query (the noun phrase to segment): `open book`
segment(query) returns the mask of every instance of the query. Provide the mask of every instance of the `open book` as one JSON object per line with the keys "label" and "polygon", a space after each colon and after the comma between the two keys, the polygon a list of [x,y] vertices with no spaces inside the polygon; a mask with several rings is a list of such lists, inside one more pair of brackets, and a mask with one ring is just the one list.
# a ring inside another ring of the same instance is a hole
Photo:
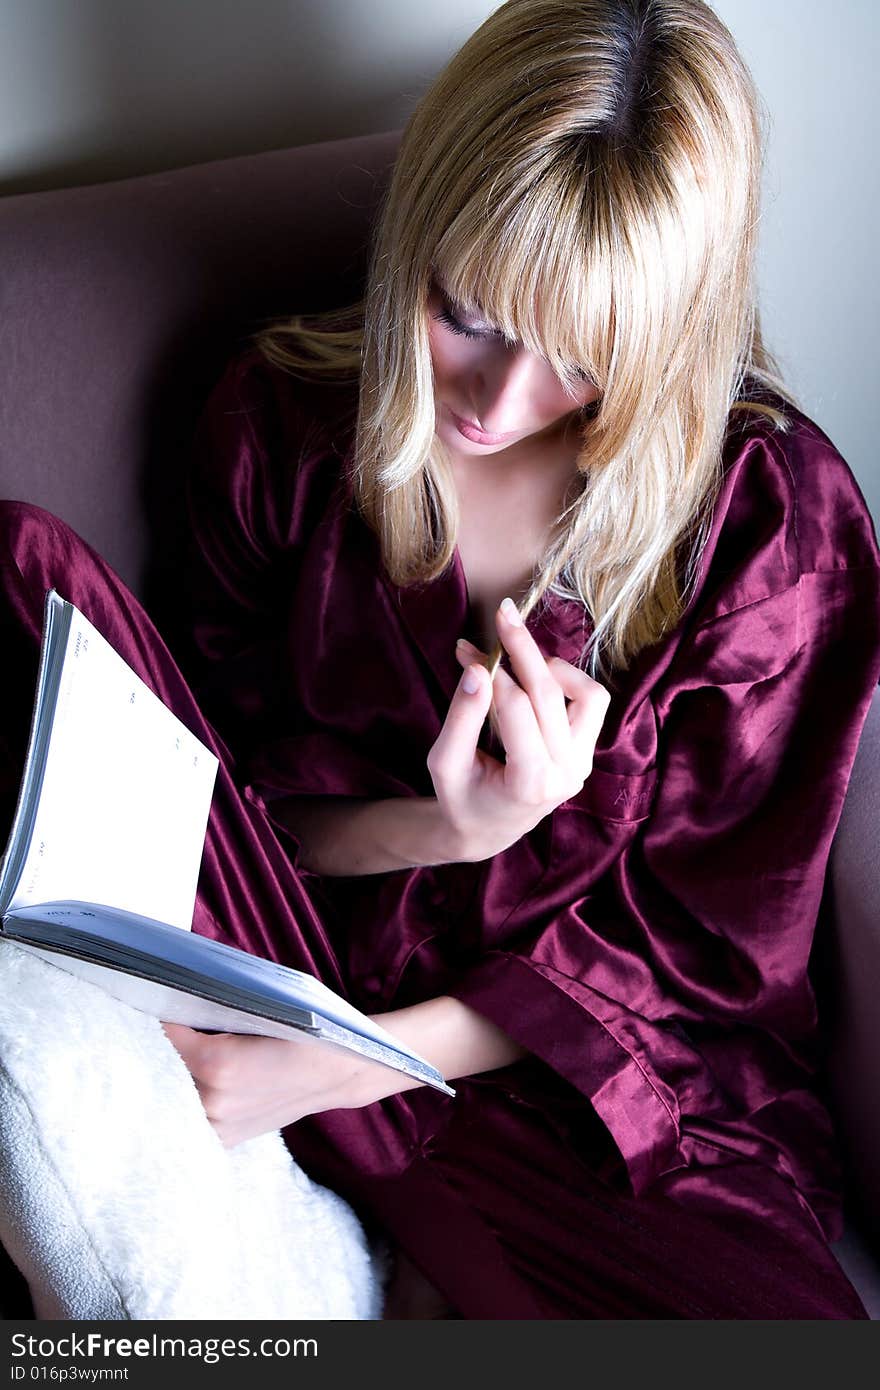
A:
{"label": "open book", "polygon": [[161,1019],[201,1029],[310,1040],[348,1049],[454,1095],[438,1071],[310,974],[285,967],[190,932],[198,877],[218,760],[153,693],[82,614],[53,590],[47,594],[37,690],[25,767],[13,824],[0,871],[0,912],[3,934],[62,968],[96,983],[127,1003]]}

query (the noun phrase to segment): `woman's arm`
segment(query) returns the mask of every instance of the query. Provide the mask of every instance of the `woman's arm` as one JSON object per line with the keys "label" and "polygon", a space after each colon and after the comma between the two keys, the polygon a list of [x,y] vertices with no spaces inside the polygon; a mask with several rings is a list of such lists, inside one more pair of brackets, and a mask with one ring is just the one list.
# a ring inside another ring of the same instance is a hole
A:
{"label": "woman's arm", "polygon": [[[414,1078],[339,1049],[261,1037],[201,1033],[179,1024],[164,1024],[165,1031],[193,1075],[206,1112],[223,1143],[229,1147],[325,1110],[357,1108],[424,1084]],[[375,1021],[433,1064],[447,1080],[497,1069],[526,1056],[527,1052],[476,1010],[454,998],[444,996],[375,1017]]]}
{"label": "woman's arm", "polygon": [[[441,996],[421,1003],[373,1017],[374,1021],[434,1065],[447,1080],[494,1070],[526,1057],[528,1052],[487,1018],[470,1006],[451,996]],[[418,1084],[401,1076],[401,1084],[392,1084],[383,1078],[383,1096]]]}
{"label": "woman's arm", "polygon": [[436,797],[401,797],[378,800],[323,798],[286,798],[272,802],[273,815],[295,835],[300,844],[298,863],[305,869],[328,877],[375,874],[388,871],[453,862],[463,858],[462,848],[443,817]]}

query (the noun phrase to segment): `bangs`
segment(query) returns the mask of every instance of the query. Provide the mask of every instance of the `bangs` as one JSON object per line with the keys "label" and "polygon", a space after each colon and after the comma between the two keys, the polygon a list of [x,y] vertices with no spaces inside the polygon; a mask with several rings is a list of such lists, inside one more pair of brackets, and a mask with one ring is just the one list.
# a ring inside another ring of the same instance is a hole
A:
{"label": "bangs", "polygon": [[546,360],[567,389],[574,391],[587,379],[604,391],[614,337],[612,237],[606,234],[608,223],[591,206],[589,179],[568,165],[555,164],[524,192],[519,188],[502,189],[500,177],[475,187],[435,246],[431,266],[454,305]]}

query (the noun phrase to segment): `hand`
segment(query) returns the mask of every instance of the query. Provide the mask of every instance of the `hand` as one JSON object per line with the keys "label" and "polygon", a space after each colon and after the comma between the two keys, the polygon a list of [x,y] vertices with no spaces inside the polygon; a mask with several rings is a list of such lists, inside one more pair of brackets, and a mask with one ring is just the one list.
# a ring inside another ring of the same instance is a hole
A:
{"label": "hand", "polygon": [[[562,802],[577,794],[590,774],[594,750],[610,700],[609,692],[583,671],[557,657],[546,660],[517,613],[515,622],[505,613],[506,604],[496,612],[496,626],[518,680],[498,666],[492,687],[486,668],[487,656],[469,643],[459,643],[457,657],[466,668],[441,731],[427,758],[439,805],[460,858],[473,862],[493,856],[519,839]],[[498,725],[507,760],[503,764],[476,746],[494,696]],[[468,677],[477,685],[474,691],[467,690]]]}
{"label": "hand", "polygon": [[373,1097],[362,1089],[368,1063],[356,1055],[309,1043],[254,1036],[201,1033],[183,1025],[163,1023],[163,1029],[191,1072],[208,1117],[224,1145],[229,1148],[260,1134],[275,1131],[308,1115],[365,1103]]}

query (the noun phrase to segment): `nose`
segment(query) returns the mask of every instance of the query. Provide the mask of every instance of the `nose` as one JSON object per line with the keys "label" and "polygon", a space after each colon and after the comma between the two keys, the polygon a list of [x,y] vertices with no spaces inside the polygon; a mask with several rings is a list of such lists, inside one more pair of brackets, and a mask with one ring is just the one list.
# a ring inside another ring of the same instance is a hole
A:
{"label": "nose", "polygon": [[480,428],[489,433],[501,434],[515,430],[522,425],[523,409],[538,384],[539,375],[547,368],[543,361],[521,345],[510,346],[500,343],[493,346],[490,353],[475,369],[471,385],[471,405]]}

